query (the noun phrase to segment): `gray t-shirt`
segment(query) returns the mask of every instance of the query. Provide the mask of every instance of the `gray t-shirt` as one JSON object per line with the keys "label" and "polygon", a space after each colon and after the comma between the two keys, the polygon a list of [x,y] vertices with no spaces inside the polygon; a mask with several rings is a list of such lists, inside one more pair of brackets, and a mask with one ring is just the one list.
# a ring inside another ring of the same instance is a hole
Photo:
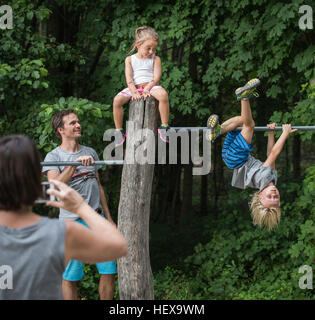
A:
{"label": "gray t-shirt", "polygon": [[234,169],[233,174],[231,186],[243,189],[247,187],[260,189],[260,191],[264,189],[269,183],[273,181],[276,186],[277,180],[277,171],[270,166],[263,166],[263,164],[260,160],[256,159],[252,156],[250,156],[246,163],[238,169]]}
{"label": "gray t-shirt", "polygon": [[[96,172],[102,166],[77,166],[76,170],[68,184],[71,187],[77,191],[91,207],[95,210],[101,208],[100,201],[100,192],[99,187],[96,176]],[[78,152],[70,153],[62,150],[59,146],[47,154],[44,161],[75,161],[78,157],[83,156],[92,156],[95,161],[99,161],[98,156],[94,149],[84,146],[80,145],[80,149]],[[68,211],[64,209],[60,209],[59,219],[75,220],[80,217],[76,214]],[[66,166],[43,166],[41,171],[45,173],[50,170],[57,170],[60,174],[65,170]]]}
{"label": "gray t-shirt", "polygon": [[[64,255],[66,227],[64,222],[57,219],[50,219],[46,217],[42,217],[37,223],[23,228],[10,228],[0,225],[0,266],[9,266],[13,273],[5,272],[5,276],[0,273],[0,277],[6,277],[6,286],[0,289],[0,300],[56,300],[63,299],[62,290],[62,277],[65,267],[65,253]],[[6,287],[12,283],[12,289]]]}

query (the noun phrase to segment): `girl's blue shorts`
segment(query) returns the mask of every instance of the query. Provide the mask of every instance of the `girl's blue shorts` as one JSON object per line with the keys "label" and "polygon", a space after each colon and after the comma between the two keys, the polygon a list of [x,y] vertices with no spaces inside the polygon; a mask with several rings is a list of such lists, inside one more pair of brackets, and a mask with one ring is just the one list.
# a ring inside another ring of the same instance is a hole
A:
{"label": "girl's blue shorts", "polygon": [[222,150],[222,158],[226,165],[231,169],[236,169],[240,167],[249,159],[250,153],[253,149],[252,143],[248,144],[242,135],[240,131],[232,131],[227,134]]}
{"label": "girl's blue shorts", "polygon": [[[63,275],[63,279],[69,281],[78,281],[82,279],[84,275],[83,264],[82,262],[75,260],[70,260]],[[99,274],[116,274],[117,272],[116,262],[114,261],[108,261],[110,262],[106,262],[96,263],[97,271],[98,269]],[[80,218],[76,220],[76,221],[88,227],[88,225]],[[103,212],[101,215],[104,216]]]}

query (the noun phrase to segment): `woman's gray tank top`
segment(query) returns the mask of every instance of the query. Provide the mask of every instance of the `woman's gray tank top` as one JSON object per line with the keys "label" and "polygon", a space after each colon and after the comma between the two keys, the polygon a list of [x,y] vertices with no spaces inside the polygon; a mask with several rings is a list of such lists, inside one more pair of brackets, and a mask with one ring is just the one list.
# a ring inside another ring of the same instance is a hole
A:
{"label": "woman's gray tank top", "polygon": [[50,219],[46,217],[42,217],[37,223],[23,228],[10,228],[0,225],[0,300],[52,300],[63,299],[62,292],[62,274],[65,268],[65,257],[64,253],[65,249],[65,241],[66,227],[65,222],[57,219]]}

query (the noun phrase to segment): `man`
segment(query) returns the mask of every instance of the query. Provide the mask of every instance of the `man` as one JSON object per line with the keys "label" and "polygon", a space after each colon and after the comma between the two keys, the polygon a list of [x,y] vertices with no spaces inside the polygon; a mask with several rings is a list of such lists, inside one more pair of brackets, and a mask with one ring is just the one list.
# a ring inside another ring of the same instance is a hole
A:
{"label": "man", "polygon": [[[81,161],[83,166],[46,166],[42,168],[43,172],[47,174],[47,178],[61,181],[67,184],[78,192],[91,207],[100,214],[105,216],[107,220],[115,225],[110,215],[104,191],[99,178],[98,171],[99,167],[92,165],[94,161],[98,161],[99,159],[94,149],[79,144],[78,140],[81,136],[81,129],[80,122],[74,110],[62,110],[53,116],[51,123],[53,129],[55,133],[61,140],[61,145],[48,153],[45,158],[45,161]],[[63,281],[62,285],[63,295],[65,300],[75,300],[78,298],[77,291],[77,282],[82,279],[84,275],[83,268],[83,263],[71,259],[63,275]],[[113,299],[115,284],[115,275],[117,272],[116,261],[95,264],[100,274],[99,290],[100,300],[109,300]],[[85,222],[76,214],[60,208],[59,219],[70,220],[74,220],[87,226]]]}

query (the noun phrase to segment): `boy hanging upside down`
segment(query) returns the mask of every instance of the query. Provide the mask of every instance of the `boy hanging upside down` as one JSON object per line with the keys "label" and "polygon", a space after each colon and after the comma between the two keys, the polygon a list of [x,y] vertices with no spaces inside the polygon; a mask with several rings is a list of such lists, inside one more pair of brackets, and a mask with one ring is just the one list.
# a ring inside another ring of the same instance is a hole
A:
{"label": "boy hanging upside down", "polygon": [[[228,133],[225,140],[222,151],[222,156],[223,160],[228,167],[233,170],[232,186],[243,189],[248,187],[260,190],[253,194],[250,206],[254,225],[261,227],[266,227],[270,230],[277,226],[280,220],[281,215],[280,202],[280,194],[276,187],[277,179],[277,172],[275,169],[275,161],[281,152],[286,140],[290,134],[298,129],[291,129],[291,124],[286,124],[282,125],[282,133],[275,144],[274,130],[268,131],[268,137],[267,158],[265,162],[255,159],[250,153],[253,149],[252,140],[255,124],[252,115],[249,99],[254,96],[258,96],[256,88],[260,83],[260,79],[253,79],[248,82],[242,87],[235,90],[237,100],[241,100],[241,115],[229,119],[220,125],[218,120],[218,116],[214,114],[210,116],[207,122],[207,127],[210,129],[209,140],[213,142],[220,135]],[[275,129],[276,123],[267,125],[271,129]],[[243,126],[240,132],[235,130],[238,126]]]}

